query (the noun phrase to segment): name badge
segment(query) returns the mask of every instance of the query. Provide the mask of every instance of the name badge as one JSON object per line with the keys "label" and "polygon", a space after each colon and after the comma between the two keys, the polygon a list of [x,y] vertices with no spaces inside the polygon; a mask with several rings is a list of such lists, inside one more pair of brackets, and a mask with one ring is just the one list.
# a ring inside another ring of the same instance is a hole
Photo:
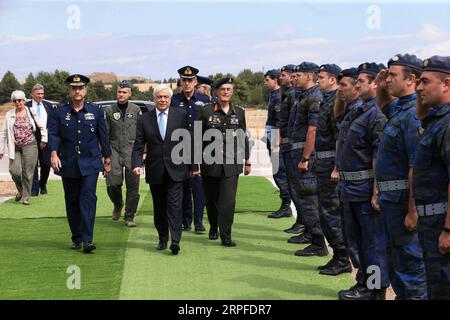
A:
{"label": "name badge", "polygon": [[94,114],[90,113],[86,113],[88,114],[85,114],[85,120],[95,120],[95,118]]}
{"label": "name badge", "polygon": [[126,116],[126,118],[130,119],[134,117],[135,116],[131,113],[127,113]]}

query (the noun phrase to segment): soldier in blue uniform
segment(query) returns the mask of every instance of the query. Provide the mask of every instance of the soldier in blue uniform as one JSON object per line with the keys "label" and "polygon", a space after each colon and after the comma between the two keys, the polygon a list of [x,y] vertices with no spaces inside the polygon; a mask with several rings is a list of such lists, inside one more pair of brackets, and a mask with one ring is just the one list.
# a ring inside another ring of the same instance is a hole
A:
{"label": "soldier in blue uniform", "polygon": [[[376,63],[365,63],[359,66],[359,75],[355,87],[364,104],[354,109],[345,116],[340,126],[338,145],[339,152],[337,159],[342,186],[342,197],[344,204],[344,231],[350,256],[354,267],[358,268],[357,283],[348,290],[339,291],[339,300],[380,300],[385,299],[385,291],[389,284],[385,232],[383,218],[376,203],[376,190],[374,186],[374,167],[376,155],[384,126],[387,120],[375,102],[376,89],[375,78],[380,70]],[[370,282],[372,274],[378,281]]]}
{"label": "soldier in blue uniform", "polygon": [[417,114],[422,116],[422,110],[432,109],[421,121],[419,132],[420,136],[413,167],[413,194],[419,219],[418,226],[419,238],[423,247],[427,279],[428,299],[450,300],[450,209],[448,205],[450,198],[450,56],[434,56],[423,61],[423,72],[420,77],[420,81],[416,89],[418,96],[417,109],[423,109]]}
{"label": "soldier in blue uniform", "polygon": [[265,84],[269,91],[268,110],[268,114],[265,129],[266,133],[266,144],[272,164],[272,170],[273,178],[279,190],[279,195],[282,202],[280,208],[276,211],[268,215],[269,218],[273,218],[292,217],[292,212],[290,207],[291,199],[289,193],[289,189],[287,180],[286,171],[284,164],[280,157],[279,146],[279,128],[278,128],[281,111],[281,92],[280,83],[281,71],[277,69],[266,71],[265,76]]}
{"label": "soldier in blue uniform", "polygon": [[[391,58],[388,63],[389,70],[380,72],[377,79],[377,96],[378,104],[388,119],[378,151],[376,167],[376,178],[379,194],[378,202],[385,220],[386,230],[388,238],[390,277],[391,284],[398,300],[421,300],[427,298],[426,279],[422,248],[419,241],[416,229],[418,218],[411,191],[412,181],[412,170],[416,148],[418,141],[418,129],[421,123],[416,117],[416,103],[415,84],[421,73],[422,61],[415,56],[407,54],[403,55],[399,54]],[[390,95],[399,99],[390,102]]]}
{"label": "soldier in blue uniform", "polygon": [[51,116],[49,127],[49,142],[51,154],[51,164],[55,173],[61,176],[65,195],[66,211],[72,235],[72,249],[80,249],[83,242],[83,252],[88,253],[97,248],[93,242],[93,235],[96,210],[96,189],[99,171],[107,175],[111,170],[111,154],[104,113],[99,107],[85,101],[89,78],[75,73],[66,79],[69,89],[70,102],[54,110]]}
{"label": "soldier in blue uniform", "polygon": [[305,228],[305,232],[311,236],[311,245],[301,250],[295,252],[295,256],[326,256],[328,252],[323,233],[320,225],[318,201],[317,181],[312,171],[312,167],[314,163],[314,150],[316,131],[319,115],[319,110],[323,97],[318,85],[316,85],[317,75],[319,68],[317,64],[309,62],[304,62],[296,67],[297,75],[297,85],[302,91],[301,99],[297,103],[292,133],[292,142],[290,154],[292,165],[298,170],[295,170],[296,176],[293,180],[293,184],[298,200]]}
{"label": "soldier in blue uniform", "polygon": [[210,101],[212,101],[212,89],[211,87],[214,81],[207,77],[197,75],[197,84],[195,87],[195,92],[198,93],[208,96]]}
{"label": "soldier in blue uniform", "polygon": [[279,148],[280,158],[285,168],[286,174],[286,178],[289,190],[289,195],[295,206],[297,213],[296,221],[291,227],[283,230],[288,233],[302,233],[305,229],[303,224],[301,222],[301,218],[299,209],[300,207],[297,196],[293,187],[292,179],[294,179],[296,175],[295,173],[296,169],[291,165],[289,154],[291,147],[289,140],[289,119],[291,112],[300,94],[300,90],[295,85],[295,65],[289,64],[282,67],[280,76],[281,84],[281,108],[277,126],[279,128],[280,144]]}
{"label": "soldier in blue uniform", "polygon": [[340,67],[334,64],[325,64],[320,67],[317,82],[323,95],[323,100],[320,106],[319,118],[317,128],[315,145],[316,157],[313,169],[318,183],[319,207],[319,213],[322,229],[329,244],[333,249],[333,258],[325,265],[319,267],[319,273],[326,275],[336,275],[351,272],[352,269],[347,252],[342,230],[342,221],[341,223],[342,210],[336,188],[336,182],[331,180],[332,173],[335,168],[336,146],[336,142],[338,138],[338,127],[333,110],[336,98],[338,85],[337,78],[341,71]]}
{"label": "soldier in blue uniform", "polygon": [[[199,70],[191,66],[186,66],[179,69],[181,92],[174,95],[171,101],[171,107],[178,107],[187,111],[190,122],[189,125],[190,130],[194,131],[194,121],[197,119],[202,107],[206,104],[210,102],[210,98],[203,94],[194,91],[197,83],[197,75]],[[205,231],[203,224],[203,212],[205,205],[205,201],[204,192],[202,184],[202,178],[198,175],[187,179],[183,185],[183,202],[182,206],[183,218],[183,231],[191,231],[192,215],[194,217],[195,233],[201,233]]]}

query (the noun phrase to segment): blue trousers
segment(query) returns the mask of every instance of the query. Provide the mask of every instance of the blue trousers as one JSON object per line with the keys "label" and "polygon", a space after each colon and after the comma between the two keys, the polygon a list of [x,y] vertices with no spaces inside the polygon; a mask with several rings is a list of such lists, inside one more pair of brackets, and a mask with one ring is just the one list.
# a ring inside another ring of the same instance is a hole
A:
{"label": "blue trousers", "polygon": [[72,235],[72,241],[77,242],[88,242],[93,240],[94,225],[96,214],[96,203],[97,201],[96,192],[98,177],[98,173],[78,178],[62,178],[63,185],[65,196],[66,211],[68,220]]}
{"label": "blue trousers", "polygon": [[421,242],[424,254],[426,272],[427,278],[428,298],[432,300],[450,300],[450,254],[441,255],[438,248],[439,238],[443,228],[446,214],[438,215],[419,218],[418,229],[420,242]]}
{"label": "blue trousers", "polygon": [[284,165],[286,172],[288,187],[290,198],[293,202],[296,208],[297,216],[296,222],[303,224],[303,220],[302,215],[300,208],[299,196],[295,188],[294,189],[295,180],[297,177],[297,173],[298,169],[294,166],[291,157],[290,150],[284,150],[286,151],[281,150],[282,152],[282,157]]}
{"label": "blue trousers", "polygon": [[371,205],[370,200],[358,202],[349,202],[344,200],[344,224],[346,241],[348,250],[353,266],[358,269],[357,281],[362,285],[366,285],[368,278],[373,274],[368,272],[368,268],[373,266],[379,268],[380,274],[380,288],[386,288],[390,286],[387,257],[386,240],[386,235],[383,217],[381,213],[375,212]]}
{"label": "blue trousers", "polygon": [[408,202],[395,203],[384,201],[380,201],[381,211],[384,217],[387,235],[388,245],[388,252],[390,275],[390,281],[398,300],[422,300],[427,299],[427,292],[425,268],[422,246],[420,245],[417,231],[408,231],[404,225],[404,220],[408,210]]}
{"label": "blue trousers", "polygon": [[272,153],[271,144],[269,140],[267,142],[267,147],[271,161],[272,165],[272,170],[273,178],[280,192],[280,197],[283,203],[290,203],[291,199],[289,191],[288,179],[286,169],[284,158],[284,153],[280,152],[278,153]]}
{"label": "blue trousers", "polygon": [[205,205],[205,199],[202,180],[203,179],[199,176],[188,178],[183,184],[183,200],[182,204],[183,220],[183,225],[192,225],[192,216],[194,216],[194,224],[198,225],[202,224],[203,218],[203,212]]}

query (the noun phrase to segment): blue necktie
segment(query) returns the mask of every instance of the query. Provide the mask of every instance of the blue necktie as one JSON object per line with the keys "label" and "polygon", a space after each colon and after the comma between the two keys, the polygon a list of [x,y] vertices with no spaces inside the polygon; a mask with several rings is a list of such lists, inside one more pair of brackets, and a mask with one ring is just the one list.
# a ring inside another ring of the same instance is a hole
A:
{"label": "blue necktie", "polygon": [[158,121],[159,129],[160,133],[163,140],[164,140],[165,136],[166,128],[166,121],[165,117],[166,113],[165,112],[161,112],[160,114],[159,112],[159,123]]}
{"label": "blue necktie", "polygon": [[37,114],[39,118],[41,115],[41,111],[40,107],[41,105],[39,101],[37,104]]}

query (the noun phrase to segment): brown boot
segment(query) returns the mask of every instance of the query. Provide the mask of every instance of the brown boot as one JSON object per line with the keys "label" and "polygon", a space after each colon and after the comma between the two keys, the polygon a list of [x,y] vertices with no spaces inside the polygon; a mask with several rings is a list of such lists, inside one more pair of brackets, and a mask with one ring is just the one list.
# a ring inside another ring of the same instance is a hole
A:
{"label": "brown boot", "polygon": [[114,208],[113,212],[112,213],[112,219],[116,221],[120,219],[121,215],[121,212],[122,208]]}

